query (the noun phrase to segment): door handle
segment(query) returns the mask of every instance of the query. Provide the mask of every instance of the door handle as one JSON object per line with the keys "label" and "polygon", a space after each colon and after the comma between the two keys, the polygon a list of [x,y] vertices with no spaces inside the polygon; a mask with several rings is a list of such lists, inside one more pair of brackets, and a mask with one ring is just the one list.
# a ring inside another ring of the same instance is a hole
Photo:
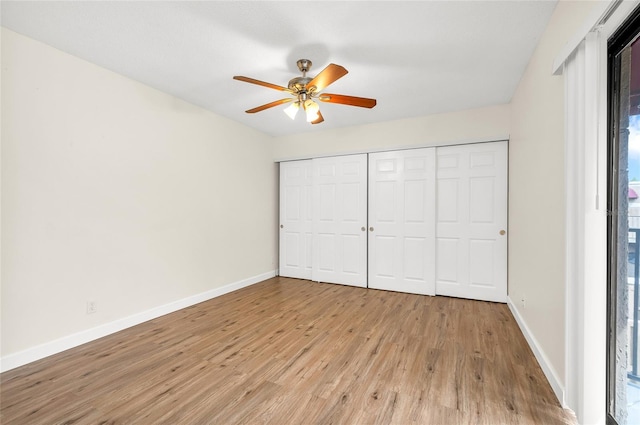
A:
{"label": "door handle", "polygon": [[499,234],[501,235],[505,235],[506,233],[506,231],[504,230],[500,230]]}
{"label": "door handle", "polygon": [[366,231],[366,229],[363,225],[363,227],[361,227],[361,231]]}
{"label": "door handle", "polygon": [[374,230],[374,228],[373,227],[369,227],[369,229],[372,233]]}

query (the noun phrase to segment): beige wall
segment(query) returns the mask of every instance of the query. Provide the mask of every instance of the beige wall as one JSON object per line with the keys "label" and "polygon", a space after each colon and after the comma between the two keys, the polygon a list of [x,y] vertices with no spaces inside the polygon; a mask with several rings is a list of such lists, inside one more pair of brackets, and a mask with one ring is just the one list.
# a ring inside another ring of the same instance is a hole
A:
{"label": "beige wall", "polygon": [[421,146],[433,146],[441,144],[476,141],[485,141],[506,140],[509,135],[510,108],[507,104],[483,108],[421,117],[338,129],[312,133],[301,136],[290,136],[276,138],[274,153],[275,159],[285,159],[307,157],[318,155],[339,154]]}
{"label": "beige wall", "polygon": [[587,19],[596,2],[560,1],[520,82],[511,104],[511,121],[509,191],[509,295],[521,317],[538,343],[538,347],[547,359],[561,385],[565,386],[565,261],[565,257],[564,124],[564,78],[551,73],[554,59]]}
{"label": "beige wall", "polygon": [[[258,132],[15,33],[2,28],[2,309],[2,357],[7,355],[231,283],[277,269],[277,166],[272,163],[272,139]],[[98,312],[87,316],[86,301],[96,300]]]}

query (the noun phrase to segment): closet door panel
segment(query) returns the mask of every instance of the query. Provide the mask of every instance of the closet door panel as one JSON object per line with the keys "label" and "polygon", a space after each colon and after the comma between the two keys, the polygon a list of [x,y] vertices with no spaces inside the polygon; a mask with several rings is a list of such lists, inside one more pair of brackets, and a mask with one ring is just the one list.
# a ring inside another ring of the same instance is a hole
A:
{"label": "closet door panel", "polygon": [[311,207],[312,175],[312,160],[285,162],[280,163],[280,226],[279,249],[279,274],[283,276],[308,279],[312,278],[312,211]]}
{"label": "closet door panel", "polygon": [[506,260],[507,252],[507,147],[506,142],[488,143],[437,148],[437,261],[436,294],[491,301],[506,302],[507,292]]}
{"label": "closet door panel", "polygon": [[428,148],[370,154],[369,161],[369,285],[372,288],[431,295],[435,295],[435,269],[434,265],[435,251],[435,211],[434,207],[435,191],[435,148]]}
{"label": "closet door panel", "polygon": [[[397,237],[386,235],[381,235],[379,230],[375,235],[371,236],[369,262],[370,269],[369,282],[369,287],[374,287],[371,272],[375,273],[377,280],[394,279],[397,260],[396,255],[397,251],[396,247],[397,241]],[[375,243],[375,249],[372,247]]]}
{"label": "closet door panel", "polygon": [[367,287],[367,239],[366,231],[367,193],[367,166],[366,155],[351,155],[336,157],[312,159],[314,185],[313,200],[313,213],[314,258],[312,279],[321,282],[340,283],[356,286]]}
{"label": "closet door panel", "polygon": [[[336,266],[336,251],[335,253],[336,239],[335,234],[331,233],[317,233],[316,236],[317,243],[316,244],[317,248],[316,265],[318,272],[335,273],[337,269]],[[313,280],[317,280],[315,276]]]}

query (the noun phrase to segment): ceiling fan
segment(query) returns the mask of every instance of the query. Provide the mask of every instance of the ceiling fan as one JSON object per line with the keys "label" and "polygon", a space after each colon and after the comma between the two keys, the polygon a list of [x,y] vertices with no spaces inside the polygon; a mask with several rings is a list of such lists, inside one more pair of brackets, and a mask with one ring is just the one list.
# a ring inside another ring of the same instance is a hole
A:
{"label": "ceiling fan", "polygon": [[377,104],[375,99],[366,98],[337,94],[321,93],[325,88],[348,73],[344,67],[331,63],[313,78],[305,76],[313,64],[307,59],[300,59],[296,63],[303,76],[291,79],[286,87],[281,86],[242,76],[234,76],[233,79],[250,83],[289,93],[294,97],[281,99],[247,110],[246,113],[256,113],[279,105],[294,102],[283,111],[293,120],[301,106],[306,114],[306,120],[312,124],[318,124],[325,121],[315,100],[330,103],[334,103],[367,108],[372,108]]}

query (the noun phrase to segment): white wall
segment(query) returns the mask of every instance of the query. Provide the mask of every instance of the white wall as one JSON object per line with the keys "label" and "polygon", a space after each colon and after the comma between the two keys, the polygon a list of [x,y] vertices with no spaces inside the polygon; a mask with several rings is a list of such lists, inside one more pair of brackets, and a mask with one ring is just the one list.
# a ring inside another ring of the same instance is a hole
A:
{"label": "white wall", "polygon": [[338,154],[420,146],[433,146],[443,144],[463,142],[506,140],[509,136],[509,128],[510,110],[508,105],[498,105],[478,109],[461,111],[366,125],[316,132],[299,136],[284,136],[276,139],[274,154],[277,159],[308,157],[316,155]]}
{"label": "white wall", "polygon": [[511,121],[509,195],[509,296],[516,313],[532,339],[556,393],[562,399],[566,369],[565,358],[565,259],[564,126],[564,77],[552,75],[552,63],[563,47],[580,28],[590,14],[597,2],[560,1],[557,6],[521,80],[511,103]]}
{"label": "white wall", "polygon": [[[273,139],[258,132],[8,30],[2,28],[2,179],[2,271],[1,312],[2,358],[151,309],[256,276],[272,273],[277,267],[277,167],[272,161]],[[96,300],[98,313],[86,315],[86,301]]]}

